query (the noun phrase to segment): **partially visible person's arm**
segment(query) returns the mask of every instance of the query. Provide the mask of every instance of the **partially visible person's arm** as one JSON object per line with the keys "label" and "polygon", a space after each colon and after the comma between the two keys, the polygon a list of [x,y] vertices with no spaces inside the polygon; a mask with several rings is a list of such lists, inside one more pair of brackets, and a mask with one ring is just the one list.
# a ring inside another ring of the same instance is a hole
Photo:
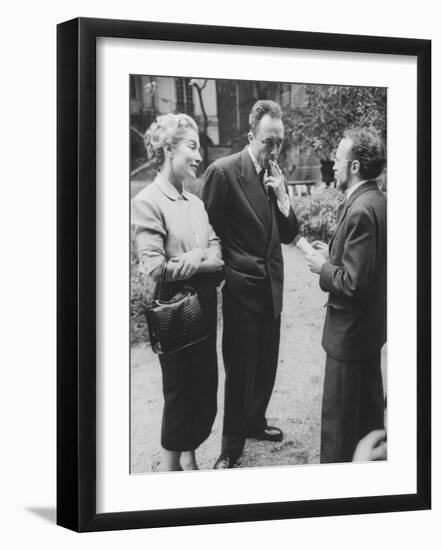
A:
{"label": "partially visible person's arm", "polygon": [[166,236],[166,232],[162,219],[161,214],[157,206],[151,202],[135,197],[132,201],[132,205],[131,212],[134,240],[139,262],[139,272],[142,277],[144,289],[144,295],[146,302],[149,302],[154,296],[160,272],[160,268],[165,260],[164,240]]}
{"label": "partially visible person's arm", "polygon": [[359,442],[354,453],[353,462],[361,462],[382,460],[386,460],[387,454],[386,432],[383,428],[382,430],[373,430],[363,438]]}
{"label": "partially visible person's arm", "polygon": [[209,223],[209,234],[208,245],[205,250],[206,256],[202,262],[200,266],[199,271],[203,273],[211,273],[220,271],[223,268],[224,264],[222,257],[220,242],[213,229]]}
{"label": "partially visible person's arm", "polygon": [[134,233],[139,262],[139,269],[144,278],[145,296],[148,301],[153,297],[160,273],[160,267],[166,262],[165,281],[173,281],[186,280],[196,273],[206,255],[204,251],[198,248],[167,261],[164,245],[167,233],[159,207],[154,201],[149,202],[135,198],[132,202],[132,223],[134,227]]}
{"label": "partially visible person's arm", "polygon": [[269,171],[266,171],[264,178],[264,185],[273,189],[277,200],[277,216],[281,242],[289,245],[294,239],[298,232],[298,223],[290,203],[287,184],[283,174],[276,162],[271,162]]}
{"label": "partially visible person's arm", "polygon": [[290,204],[288,206],[288,214],[286,217],[279,208],[277,212],[277,217],[280,236],[281,242],[285,244],[290,244],[294,240],[298,233],[298,222],[293,210]]}
{"label": "partially visible person's arm", "polygon": [[209,219],[211,226],[219,239],[223,240],[228,197],[228,186],[225,174],[216,164],[212,164],[207,169],[204,176],[205,182],[202,192],[202,197]]}
{"label": "partially visible person's arm", "polygon": [[374,220],[368,210],[362,208],[352,212],[349,216],[342,258],[342,265],[335,265],[328,261],[321,251],[315,251],[307,257],[307,262],[312,272],[320,274],[319,281],[321,289],[340,297],[355,298],[363,296],[372,282],[376,256],[376,244],[377,234]]}
{"label": "partially visible person's arm", "polygon": [[364,293],[372,281],[376,255],[376,229],[373,218],[366,209],[360,209],[351,213],[347,224],[347,231],[342,258],[342,266],[337,266],[327,262],[322,266],[320,274],[320,285],[322,290],[330,292],[338,296],[353,298]]}

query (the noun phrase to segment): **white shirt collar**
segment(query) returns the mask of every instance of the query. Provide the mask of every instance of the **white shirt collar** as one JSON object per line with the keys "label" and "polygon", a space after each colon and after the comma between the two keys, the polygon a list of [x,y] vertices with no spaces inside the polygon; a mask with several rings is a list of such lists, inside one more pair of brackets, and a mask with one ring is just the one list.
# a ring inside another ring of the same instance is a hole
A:
{"label": "white shirt collar", "polygon": [[355,184],[351,187],[346,189],[345,194],[346,192],[346,199],[347,201],[354,192],[357,189],[363,184],[367,182],[369,180],[364,180]]}
{"label": "white shirt collar", "polygon": [[260,164],[256,159],[252,153],[250,145],[247,148],[247,150],[250,156],[254,167],[258,176],[259,176],[260,173],[263,167]]}

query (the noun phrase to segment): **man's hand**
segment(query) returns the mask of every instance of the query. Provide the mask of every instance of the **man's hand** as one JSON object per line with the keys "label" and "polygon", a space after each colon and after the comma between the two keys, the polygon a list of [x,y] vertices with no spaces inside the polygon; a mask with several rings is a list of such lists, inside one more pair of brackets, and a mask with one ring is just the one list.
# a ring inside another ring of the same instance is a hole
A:
{"label": "man's hand", "polygon": [[307,265],[313,273],[315,273],[319,274],[324,263],[326,263],[326,260],[321,252],[314,251],[306,256]]}
{"label": "man's hand", "polygon": [[329,259],[329,248],[328,244],[325,243],[317,240],[312,242],[311,246],[316,250],[322,254],[326,261],[330,260]]}
{"label": "man's hand", "polygon": [[173,267],[170,278],[172,280],[187,280],[197,273],[202,263],[206,256],[205,252],[198,248],[193,249],[193,250],[183,254],[176,258],[172,258],[170,261]]}
{"label": "man's hand", "polygon": [[285,179],[283,175],[281,170],[275,161],[269,160],[269,170],[265,170],[263,182],[266,187],[273,187],[276,197],[282,205],[284,202],[284,200],[287,194],[285,186]]}
{"label": "man's hand", "polygon": [[359,442],[356,448],[353,458],[353,462],[375,461],[380,460],[386,460],[387,456],[386,430],[373,430],[362,439]]}

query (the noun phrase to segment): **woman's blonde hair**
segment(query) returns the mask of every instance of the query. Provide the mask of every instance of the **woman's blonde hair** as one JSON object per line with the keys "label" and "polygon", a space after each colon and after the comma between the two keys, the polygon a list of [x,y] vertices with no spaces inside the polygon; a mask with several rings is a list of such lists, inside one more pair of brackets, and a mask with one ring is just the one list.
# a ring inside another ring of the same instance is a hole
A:
{"label": "woman's blonde hair", "polygon": [[170,113],[156,117],[156,121],[152,123],[144,135],[144,142],[147,154],[148,160],[155,164],[157,168],[161,167],[165,161],[164,147],[168,145],[173,148],[176,147],[182,138],[186,130],[190,129],[198,133],[198,128],[194,120],[189,116],[185,114],[174,114]]}

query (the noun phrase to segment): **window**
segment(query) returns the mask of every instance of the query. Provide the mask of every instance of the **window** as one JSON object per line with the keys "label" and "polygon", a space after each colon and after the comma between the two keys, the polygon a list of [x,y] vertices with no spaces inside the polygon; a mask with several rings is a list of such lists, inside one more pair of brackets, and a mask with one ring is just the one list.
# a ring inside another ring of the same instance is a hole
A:
{"label": "window", "polygon": [[190,84],[190,78],[175,78],[176,98],[176,111],[188,114],[192,116],[194,111],[193,96],[193,88]]}

